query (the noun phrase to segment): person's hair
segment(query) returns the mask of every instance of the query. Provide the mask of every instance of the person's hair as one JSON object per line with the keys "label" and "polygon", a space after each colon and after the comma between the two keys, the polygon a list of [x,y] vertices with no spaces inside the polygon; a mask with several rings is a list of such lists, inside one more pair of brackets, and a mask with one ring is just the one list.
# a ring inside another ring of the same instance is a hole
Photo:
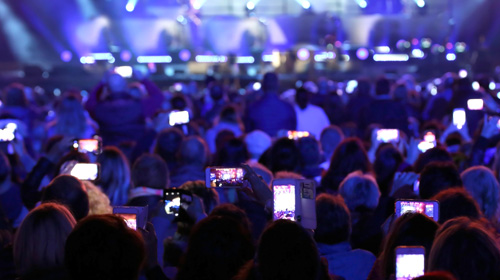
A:
{"label": "person's hair", "polygon": [[201,180],[196,181],[190,181],[186,182],[178,187],[181,189],[187,190],[191,193],[201,198],[203,202],[205,209],[204,209],[206,213],[210,213],[219,203],[219,196],[217,192],[214,188],[206,188],[206,182]]}
{"label": "person's hair", "polygon": [[377,182],[381,192],[384,195],[388,195],[390,191],[392,184],[394,176],[399,167],[403,161],[403,157],[397,148],[390,144],[389,145],[385,145],[377,150],[376,157],[373,167]]}
{"label": "person's hair", "polygon": [[301,87],[296,90],[295,98],[295,102],[301,109],[305,109],[307,106],[309,102],[309,93],[307,89],[303,87]]}
{"label": "person's hair", "polygon": [[341,197],[323,193],[319,195],[316,199],[317,227],[314,233],[314,237],[317,243],[333,244],[337,244],[348,240],[351,233],[351,219],[349,209]]}
{"label": "person's hair", "polygon": [[96,215],[87,217],[79,222],[75,227],[73,231],[67,238],[65,250],[65,265],[72,280],[86,280],[90,279],[101,280],[138,280],[139,272],[145,260],[145,247],[143,239],[139,232],[129,228],[122,218],[114,215]]}
{"label": "person's hair", "polygon": [[433,162],[453,162],[453,160],[450,154],[445,148],[439,147],[434,147],[419,155],[413,166],[414,172],[419,173],[421,173],[424,168],[429,164]]}
{"label": "person's hair", "polygon": [[395,249],[399,246],[424,246],[426,259],[427,259],[429,253],[437,230],[439,226],[435,221],[424,215],[419,213],[405,213],[395,221],[392,228],[389,233],[385,238],[381,254],[379,255],[380,262],[379,262],[382,279],[386,279],[395,272]]}
{"label": "person's hair", "polygon": [[88,181],[82,181],[83,185],[87,193],[89,201],[89,211],[88,215],[112,214],[113,210],[110,204],[110,201],[108,197],[99,187],[95,186],[92,182]]}
{"label": "person's hair", "polygon": [[165,162],[162,158],[157,155],[153,154],[143,154],[136,160],[132,168],[132,180],[135,187],[146,187],[156,189],[163,189],[168,186],[170,181],[168,168]]}
{"label": "person's hair", "polygon": [[219,149],[215,157],[214,165],[218,166],[231,167],[239,167],[241,164],[246,162],[250,157],[246,144],[242,139],[238,138],[234,138],[226,142],[224,146]]}
{"label": "person's hair", "polygon": [[117,147],[109,146],[104,148],[101,154],[97,158],[97,163],[99,163],[101,167],[101,173],[96,183],[96,184],[100,186],[110,199],[111,205],[116,206],[124,205],[128,199],[128,194],[131,187],[130,170],[128,160],[122,152]]}
{"label": "person's hair", "polygon": [[500,249],[498,243],[492,235],[479,223],[463,217],[450,220],[444,224],[438,232],[431,250],[428,263],[428,271],[449,271],[455,276],[457,280],[480,279],[491,280],[496,279],[500,279]]}
{"label": "person's hair", "polygon": [[478,205],[471,195],[463,188],[452,188],[441,191],[431,199],[439,201],[439,223],[443,223],[447,221],[456,217],[464,216],[468,217],[472,219],[479,219],[481,216],[481,211]]}
{"label": "person's hair", "polygon": [[297,223],[287,220],[277,220],[270,224],[264,231],[259,242],[256,259],[257,263],[258,271],[263,280],[278,279],[287,279],[291,280],[300,279],[316,279],[320,274],[320,257],[315,242],[309,233]]}
{"label": "person's hair", "polygon": [[71,232],[76,223],[74,218],[67,208],[62,205],[54,203],[45,203],[31,210],[22,222],[16,233],[13,244],[14,260],[18,271],[20,275],[25,275],[36,271],[56,269],[64,267],[64,248],[66,239]]}
{"label": "person's hair", "polygon": [[265,151],[271,146],[272,142],[272,141],[271,137],[264,132],[260,130],[255,130],[245,135],[245,139],[244,140],[247,145],[247,148],[251,157],[251,158],[256,159],[258,160]]}
{"label": "person's hair", "polygon": [[228,217],[233,219],[237,221],[242,225],[245,230],[246,231],[251,232],[252,228],[251,223],[245,211],[233,204],[229,203],[224,203],[214,207],[212,211],[208,215],[209,217],[214,216]]}
{"label": "person's hair", "polygon": [[458,170],[454,164],[450,162],[434,162],[427,165],[422,171],[420,175],[419,195],[423,199],[428,199],[443,190],[454,187],[462,187],[462,182]]}
{"label": "person's hair", "polygon": [[321,158],[320,147],[318,141],[312,136],[301,138],[298,141],[298,147],[300,154],[299,158],[301,167],[313,166],[317,166],[320,162]]}
{"label": "person's hair", "polygon": [[252,240],[249,231],[243,227],[240,222],[232,218],[225,216],[211,216],[202,220],[194,226],[190,236],[187,249],[177,274],[176,279],[180,280],[189,279],[211,279],[230,280],[236,275],[241,267],[254,256],[254,250]]}
{"label": "person's hair", "polygon": [[274,179],[305,179],[303,175],[300,174],[295,172],[285,171],[279,171],[274,174]]}
{"label": "person's hair", "polygon": [[336,148],[342,141],[344,139],[344,135],[342,131],[339,127],[334,125],[330,125],[322,130],[320,137],[320,141],[322,150],[324,154],[328,157],[328,161]]}
{"label": "person's hair", "polygon": [[365,173],[372,171],[372,167],[365,150],[360,140],[356,138],[345,138],[335,150],[330,161],[330,167],[322,178],[321,182],[321,186],[336,192],[340,184],[349,173],[359,170]]}
{"label": "person's hair", "polygon": [[188,104],[188,103],[185,97],[181,94],[176,94],[170,101],[170,103],[173,109],[178,110],[184,110],[187,108]]}
{"label": "person's hair", "polygon": [[23,84],[15,83],[8,86],[3,93],[2,100],[4,105],[7,106],[27,107],[29,103],[26,97],[26,96]]}
{"label": "person's hair", "polygon": [[368,174],[364,174],[360,171],[356,171],[349,174],[341,183],[339,189],[339,193],[343,198],[350,211],[355,211],[358,209],[368,209],[372,210],[376,208],[378,204],[380,196],[381,195],[377,184],[374,177]]}
{"label": "person's hair", "polygon": [[212,100],[217,101],[223,99],[224,95],[225,95],[224,90],[224,89],[221,85],[217,84],[213,84],[209,89],[209,93]]}
{"label": "person's hair", "polygon": [[82,104],[76,97],[72,96],[67,96],[61,99],[56,109],[56,121],[54,127],[55,134],[71,137],[80,138],[84,137],[87,127],[87,123],[85,115],[85,111]]}
{"label": "person's hair", "polygon": [[414,280],[456,280],[456,279],[451,273],[444,271],[436,271],[434,272],[428,272],[426,273],[422,276],[415,278],[412,279]]}
{"label": "person's hair", "polygon": [[227,105],[223,107],[218,116],[214,121],[214,125],[216,125],[221,122],[236,124],[237,124],[239,128],[243,131],[243,124],[237,110],[236,106],[232,105]]}
{"label": "person's hair", "polygon": [[295,141],[287,138],[280,138],[271,146],[269,156],[270,164],[269,168],[274,174],[280,171],[297,171],[299,164],[299,151]]}
{"label": "person's hair", "polygon": [[188,165],[199,166],[203,167],[207,164],[209,151],[206,143],[201,137],[197,136],[189,136],[183,140],[180,146],[179,154],[178,155],[179,159],[182,164]]}
{"label": "person's hair", "polygon": [[279,90],[279,81],[278,76],[276,73],[272,72],[267,72],[269,73],[264,74],[262,81],[262,88],[264,92],[270,92],[277,93]]}
{"label": "person's hair", "polygon": [[388,79],[384,77],[381,77],[377,79],[375,86],[375,94],[378,95],[387,95],[390,93],[391,87],[391,83]]}
{"label": "person's hair", "polygon": [[171,170],[178,165],[177,161],[178,161],[177,155],[181,146],[181,144],[184,140],[185,137],[183,133],[179,128],[175,127],[171,127],[163,130],[159,133],[156,139],[155,153],[162,157],[167,164]]}
{"label": "person's hair", "polygon": [[60,175],[53,179],[50,183],[44,190],[42,194],[41,201],[42,203],[51,202],[59,203],[67,206],[77,221],[88,215],[89,209],[89,199],[81,181],[74,177],[69,175]]}
{"label": "person's hair", "polygon": [[500,186],[494,174],[489,168],[482,166],[475,166],[467,169],[461,173],[464,188],[471,194],[478,204],[483,213],[488,219],[492,219],[498,213],[499,193]]}
{"label": "person's hair", "polygon": [[394,100],[407,103],[408,97],[408,90],[405,84],[403,83],[397,85],[396,86],[393,90],[393,94]]}
{"label": "person's hair", "polygon": [[70,166],[71,165],[67,165],[72,161],[76,161],[78,163],[90,163],[90,160],[87,154],[78,152],[79,151],[74,150],[70,150],[70,151],[63,155],[56,164],[54,169],[54,173],[53,176],[55,177],[59,175],[65,173],[61,171],[69,172],[68,171],[70,170],[64,170]]}

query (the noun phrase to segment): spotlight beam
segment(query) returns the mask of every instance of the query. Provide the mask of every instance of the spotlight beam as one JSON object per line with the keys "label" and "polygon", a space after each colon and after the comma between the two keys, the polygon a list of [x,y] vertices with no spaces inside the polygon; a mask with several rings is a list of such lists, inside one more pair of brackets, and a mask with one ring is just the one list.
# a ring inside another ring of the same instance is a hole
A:
{"label": "spotlight beam", "polygon": [[127,4],[126,5],[126,10],[129,12],[133,12],[135,8],[138,1],[139,0],[128,0]]}

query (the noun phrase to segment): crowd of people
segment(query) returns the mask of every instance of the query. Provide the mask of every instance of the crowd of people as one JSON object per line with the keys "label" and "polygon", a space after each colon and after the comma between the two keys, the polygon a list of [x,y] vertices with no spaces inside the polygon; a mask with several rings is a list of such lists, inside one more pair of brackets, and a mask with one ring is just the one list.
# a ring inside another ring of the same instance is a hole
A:
{"label": "crowd of people", "polygon": [[[163,91],[143,73],[134,70],[134,84],[112,71],[85,97],[79,90],[69,89],[56,98],[39,94],[20,84],[12,84],[2,91],[0,113],[0,260],[0,279],[48,279],[97,280],[174,279],[183,280],[318,279],[373,280],[396,279],[396,247],[417,246],[425,251],[425,274],[415,279],[475,280],[500,279],[500,121],[500,103],[488,77],[476,77],[479,88],[473,88],[471,80],[449,73],[423,86],[409,76],[395,78],[358,79],[352,91],[322,77],[288,90],[281,88],[278,74],[268,73],[263,76],[260,87],[250,87],[243,91],[209,77],[195,93]],[[273,219],[273,179],[310,179],[316,183],[316,229],[306,229],[297,221]],[[220,188],[207,187],[205,169],[210,166],[245,169],[245,183],[242,187]],[[429,217],[422,213],[395,213],[396,200],[437,200],[440,217]],[[130,228],[122,217],[113,214],[113,206],[138,206],[148,208],[145,227]],[[163,191],[175,187],[193,198],[182,202],[175,215],[166,210]],[[99,176],[94,180],[77,179],[68,169],[76,163],[99,163]],[[74,148],[75,139],[101,139],[103,148],[90,153]],[[188,111],[189,122],[169,123],[170,112]],[[470,99],[481,99],[481,108],[469,108]],[[385,129],[398,130],[394,137],[381,137]],[[466,114],[462,123],[455,114],[458,109]]]}

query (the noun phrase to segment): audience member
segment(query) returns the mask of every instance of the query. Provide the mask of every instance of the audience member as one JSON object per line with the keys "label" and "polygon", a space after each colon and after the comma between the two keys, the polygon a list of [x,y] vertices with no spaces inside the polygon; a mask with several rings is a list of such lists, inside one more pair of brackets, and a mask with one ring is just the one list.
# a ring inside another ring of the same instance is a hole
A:
{"label": "audience member", "polygon": [[129,192],[131,188],[131,174],[128,161],[124,154],[117,148],[112,146],[109,146],[104,148],[101,154],[97,157],[97,161],[100,165],[101,172],[99,177],[96,182],[97,185],[102,188],[102,189],[110,199],[111,205],[116,206],[122,206],[126,204],[128,200]]}
{"label": "audience member", "polygon": [[327,171],[330,165],[330,160],[334,152],[337,147],[344,139],[344,135],[341,129],[338,126],[332,125],[323,129],[321,133],[320,138],[321,149],[323,153],[324,161],[320,166],[320,167]]}
{"label": "audience member", "polygon": [[481,211],[487,219],[492,220],[496,218],[498,213],[498,205],[500,198],[499,196],[500,186],[492,171],[486,167],[482,166],[477,166],[469,168],[462,173],[461,176],[465,189],[470,193],[480,207]]}
{"label": "audience member", "polygon": [[439,203],[439,223],[442,224],[451,219],[464,216],[476,220],[482,217],[482,213],[478,205],[471,195],[463,188],[450,188],[452,189],[447,189],[440,192],[431,198],[433,200],[437,200]]}
{"label": "audience member", "polygon": [[295,96],[295,103],[294,107],[297,118],[297,131],[307,131],[311,133],[317,139],[319,139],[323,129],[330,125],[330,122],[327,115],[321,107],[309,103],[311,94],[306,88],[302,87],[297,90]]}
{"label": "audience member", "polygon": [[88,215],[89,209],[89,201],[88,196],[81,181],[74,177],[69,175],[61,175],[53,179],[48,186],[44,189],[41,200],[42,203],[51,202],[55,202],[67,206],[70,211],[76,220],[78,221]]}
{"label": "audience member", "polygon": [[208,149],[204,140],[197,136],[189,136],[188,138],[184,139],[180,146],[178,153],[178,159],[179,165],[178,169],[172,171],[170,187],[178,187],[189,181],[205,180],[205,168],[207,165],[209,160]]}
{"label": "audience member", "polygon": [[419,194],[422,199],[428,199],[435,195],[441,191],[449,188],[456,187],[462,187],[462,181],[459,173],[457,169],[452,162],[444,163],[435,162],[427,165],[422,171],[420,178],[419,190]]}

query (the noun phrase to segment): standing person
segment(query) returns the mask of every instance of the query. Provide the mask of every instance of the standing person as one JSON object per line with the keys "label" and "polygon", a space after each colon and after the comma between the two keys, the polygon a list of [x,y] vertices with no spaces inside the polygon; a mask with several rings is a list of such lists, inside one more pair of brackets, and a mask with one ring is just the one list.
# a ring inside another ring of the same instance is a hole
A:
{"label": "standing person", "polygon": [[330,125],[330,122],[327,115],[321,107],[309,103],[310,97],[310,93],[306,88],[301,88],[297,90],[295,97],[295,103],[294,107],[297,117],[297,131],[307,131],[311,133],[317,139],[319,139],[323,129]]}
{"label": "standing person", "polygon": [[245,116],[245,126],[247,133],[257,129],[262,130],[272,137],[276,137],[278,130],[296,130],[297,124],[296,113],[292,106],[279,98],[279,81],[276,73],[269,72],[265,74],[262,82],[262,86],[264,93],[263,97],[248,106]]}

